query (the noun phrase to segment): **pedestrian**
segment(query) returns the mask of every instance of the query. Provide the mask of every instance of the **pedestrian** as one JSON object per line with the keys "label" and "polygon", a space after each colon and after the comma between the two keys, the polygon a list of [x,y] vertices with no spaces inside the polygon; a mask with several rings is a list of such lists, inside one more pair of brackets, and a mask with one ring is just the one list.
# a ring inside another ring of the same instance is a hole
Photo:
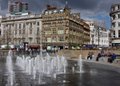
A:
{"label": "pedestrian", "polygon": [[98,53],[97,58],[96,56],[96,61],[99,61],[99,58],[101,58],[101,53]]}
{"label": "pedestrian", "polygon": [[114,63],[113,62],[116,58],[116,54],[114,53],[111,55],[110,56],[108,59],[108,62],[110,63]]}
{"label": "pedestrian", "polygon": [[89,52],[87,58],[87,59],[91,60],[92,58],[92,52]]}
{"label": "pedestrian", "polygon": [[112,57],[112,61],[114,61],[116,59],[116,55],[117,54],[113,53],[111,59]]}

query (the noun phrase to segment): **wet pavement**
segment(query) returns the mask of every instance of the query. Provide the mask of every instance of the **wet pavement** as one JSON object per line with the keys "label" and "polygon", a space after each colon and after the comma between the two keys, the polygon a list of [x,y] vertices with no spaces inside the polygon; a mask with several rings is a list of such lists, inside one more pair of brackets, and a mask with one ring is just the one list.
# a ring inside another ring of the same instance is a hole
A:
{"label": "wet pavement", "polygon": [[[53,79],[49,77],[45,77],[44,76],[43,81],[46,83],[44,84],[39,85],[35,83],[35,80],[32,80],[29,75],[28,75],[24,73],[16,66],[14,66],[15,75],[16,79],[16,84],[13,86],[120,86],[120,67],[116,67],[108,65],[96,63],[90,62],[84,62],[83,65],[83,72],[81,73],[74,73],[72,70],[73,66],[75,69],[79,69],[77,65],[77,62],[72,60],[69,60],[68,63],[69,64],[67,68],[67,73],[65,74],[61,74],[57,75],[56,79]],[[0,58],[0,86],[5,86],[7,81],[6,69],[5,64],[5,60],[4,58]]]}
{"label": "wet pavement", "polygon": [[[120,77],[120,70],[114,70],[110,69],[110,66],[108,66],[100,64],[92,63],[92,64],[88,62],[85,62],[84,65],[83,69],[83,73],[76,73],[62,74],[57,76],[57,85],[52,84],[50,85],[40,85],[43,86],[120,86],[120,81],[119,83]],[[75,61],[74,64],[72,61],[70,65],[73,63],[74,65]],[[102,66],[104,67],[99,67]]]}

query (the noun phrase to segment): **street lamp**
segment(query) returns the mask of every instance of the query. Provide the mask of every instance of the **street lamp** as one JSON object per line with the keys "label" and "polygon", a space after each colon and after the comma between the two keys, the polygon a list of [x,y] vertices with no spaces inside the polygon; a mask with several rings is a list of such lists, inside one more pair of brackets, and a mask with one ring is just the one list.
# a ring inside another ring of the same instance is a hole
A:
{"label": "street lamp", "polygon": [[102,28],[98,27],[97,29],[98,35],[98,48],[100,45],[100,29]]}
{"label": "street lamp", "polygon": [[42,58],[42,53],[43,49],[42,48],[42,23],[40,21],[40,28],[41,26],[40,31],[40,55]]}
{"label": "street lamp", "polygon": [[10,40],[9,39],[10,34],[9,33],[9,29],[6,29],[6,35],[5,33],[6,37],[6,41],[7,47],[8,49],[9,43]]}

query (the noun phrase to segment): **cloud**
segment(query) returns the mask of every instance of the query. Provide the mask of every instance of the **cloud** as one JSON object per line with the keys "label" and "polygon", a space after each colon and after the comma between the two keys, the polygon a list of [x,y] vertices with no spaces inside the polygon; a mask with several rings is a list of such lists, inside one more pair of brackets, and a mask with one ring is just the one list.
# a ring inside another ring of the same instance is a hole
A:
{"label": "cloud", "polygon": [[[95,12],[104,11],[108,13],[110,9],[111,4],[120,2],[119,0],[20,0],[24,2],[28,2],[29,4],[29,8],[30,10],[35,12],[36,11],[38,12],[43,10],[47,4],[51,4],[60,6],[64,6],[66,1],[68,1],[68,5],[73,9],[79,9],[81,11],[85,10],[86,11],[90,11],[94,13]],[[2,7],[3,11],[5,9],[7,9],[8,1],[9,0],[1,0],[2,2]],[[16,0],[12,0],[14,1]]]}
{"label": "cloud", "polygon": [[[68,1],[68,4],[71,9],[73,9],[74,12],[80,12],[82,18],[98,18],[99,20],[99,16],[101,16],[101,15],[106,17],[109,18],[109,13],[111,5],[115,3],[120,3],[120,1],[118,0],[21,0],[21,1],[30,3],[29,4],[29,10],[35,13],[39,13],[45,9],[47,4],[50,4],[55,5],[61,7],[63,7],[64,6],[66,1]],[[2,11],[0,13],[5,14],[7,13],[8,0],[0,0],[2,1],[1,4]],[[103,19],[104,19],[106,18],[100,17]],[[106,21],[109,22],[111,21]],[[12,0],[14,1],[16,0]],[[107,20],[109,20],[108,18]]]}

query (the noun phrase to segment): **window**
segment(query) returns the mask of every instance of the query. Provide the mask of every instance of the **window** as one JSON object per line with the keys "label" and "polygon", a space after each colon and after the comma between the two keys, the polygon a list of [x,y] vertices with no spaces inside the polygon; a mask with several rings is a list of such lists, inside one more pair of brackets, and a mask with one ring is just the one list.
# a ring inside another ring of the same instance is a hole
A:
{"label": "window", "polygon": [[93,26],[93,23],[89,24],[92,26]]}
{"label": "window", "polygon": [[118,14],[118,18],[120,18],[120,14]]}
{"label": "window", "polygon": [[58,34],[64,34],[64,30],[58,30]]}
{"label": "window", "polygon": [[21,34],[21,30],[19,30],[19,36]]}
{"label": "window", "polygon": [[60,36],[59,39],[59,41],[64,41],[64,36]]}
{"label": "window", "polygon": [[32,23],[30,23],[30,28],[32,28]]}
{"label": "window", "polygon": [[39,22],[37,22],[38,27],[39,26]]}
{"label": "window", "polygon": [[54,34],[58,33],[56,32],[56,28],[51,29],[53,30],[53,34]]}
{"label": "window", "polygon": [[115,37],[115,31],[113,31],[113,37]]}
{"label": "window", "polygon": [[49,11],[49,14],[52,14],[52,11]]}
{"label": "window", "polygon": [[54,10],[54,13],[57,13],[57,10]]}
{"label": "window", "polygon": [[45,34],[48,35],[52,34],[52,32],[50,31],[45,31]]}
{"label": "window", "polygon": [[15,29],[17,29],[17,24],[15,24]]}
{"label": "window", "polygon": [[63,13],[65,11],[62,9],[61,8],[60,13]]}
{"label": "window", "polygon": [[30,44],[32,42],[33,38],[31,37],[29,37]]}
{"label": "window", "polygon": [[37,35],[39,35],[39,27],[37,27]]}
{"label": "window", "polygon": [[15,30],[15,36],[17,34],[17,30]]}
{"label": "window", "polygon": [[118,34],[119,32],[118,37],[120,37],[120,30],[119,29]]}
{"label": "window", "polygon": [[112,16],[113,20],[117,17],[115,15]]}
{"label": "window", "polygon": [[52,42],[57,42],[57,38],[56,37],[52,37]]}
{"label": "window", "polygon": [[112,27],[115,27],[115,22],[113,22],[112,25]]}
{"label": "window", "polygon": [[19,24],[19,29],[21,29],[21,24]]}
{"label": "window", "polygon": [[25,24],[23,24],[23,28],[25,28]]}
{"label": "window", "polygon": [[120,9],[120,5],[118,5],[118,11]]}
{"label": "window", "polygon": [[120,27],[120,22],[118,22],[118,27]]}
{"label": "window", "polygon": [[51,38],[47,38],[47,42],[51,42],[52,41]]}
{"label": "window", "polygon": [[48,11],[46,11],[45,13],[47,16],[48,12]]}

